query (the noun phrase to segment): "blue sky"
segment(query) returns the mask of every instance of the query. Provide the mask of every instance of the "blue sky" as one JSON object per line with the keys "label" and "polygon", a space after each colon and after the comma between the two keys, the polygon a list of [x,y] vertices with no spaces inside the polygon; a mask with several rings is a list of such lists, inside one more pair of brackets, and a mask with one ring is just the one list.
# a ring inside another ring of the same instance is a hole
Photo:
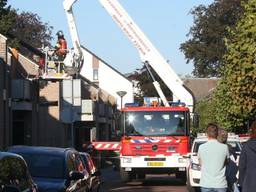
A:
{"label": "blue sky", "polygon": [[[189,11],[195,6],[201,4],[208,5],[215,0],[127,0],[118,0],[142,30],[163,56],[170,64],[176,73],[184,75],[191,74],[193,67],[192,63],[187,65],[183,53],[179,50],[180,44],[187,40],[186,35],[193,23],[193,18]],[[123,73],[128,73],[133,71],[137,68],[141,68],[142,65],[137,51],[104,9],[97,0],[79,0],[74,4],[73,11],[75,16],[81,44],[86,47],[119,71]],[[70,38],[67,22],[64,10],[62,6],[62,0],[9,0],[8,2],[12,7],[21,11],[29,11],[38,14],[43,22],[47,22],[54,27],[53,31],[54,35],[59,29],[63,31],[68,42],[69,47],[73,47]]]}

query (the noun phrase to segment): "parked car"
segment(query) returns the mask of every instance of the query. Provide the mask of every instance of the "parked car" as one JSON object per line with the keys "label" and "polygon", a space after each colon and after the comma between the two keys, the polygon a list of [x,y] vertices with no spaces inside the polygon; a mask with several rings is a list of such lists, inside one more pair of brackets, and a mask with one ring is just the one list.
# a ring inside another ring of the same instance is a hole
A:
{"label": "parked car", "polygon": [[78,191],[89,192],[89,175],[84,166],[81,157],[77,151],[73,149],[69,148],[40,147],[30,146],[13,146],[8,149],[8,151],[19,154],[25,159],[28,165],[29,170],[33,179],[37,185],[40,192],[65,192],[63,191],[74,192]]}
{"label": "parked car", "polygon": [[0,152],[0,191],[6,192],[10,191],[14,192],[25,191],[38,192],[37,186],[36,185],[32,179],[27,167],[25,160],[20,156],[16,154],[12,153],[4,152]]}
{"label": "parked car", "polygon": [[90,191],[93,192],[98,192],[100,188],[101,182],[100,176],[101,174],[99,170],[96,167],[91,157],[88,153],[80,152],[80,154],[82,158],[84,165],[86,168],[90,176],[90,181],[89,183],[90,187]]}
{"label": "parked car", "polygon": [[[200,145],[208,141],[206,134],[200,134],[194,140],[192,145],[191,154],[189,154],[190,161],[189,162],[187,170],[187,187],[190,192],[199,191],[200,191],[200,187],[199,184],[201,176],[201,168],[199,164],[199,160],[197,155],[198,151]],[[241,151],[241,145],[240,140],[238,136],[234,134],[229,134],[228,137],[227,143],[229,144],[238,156],[236,159],[236,162],[238,165],[239,155]]]}

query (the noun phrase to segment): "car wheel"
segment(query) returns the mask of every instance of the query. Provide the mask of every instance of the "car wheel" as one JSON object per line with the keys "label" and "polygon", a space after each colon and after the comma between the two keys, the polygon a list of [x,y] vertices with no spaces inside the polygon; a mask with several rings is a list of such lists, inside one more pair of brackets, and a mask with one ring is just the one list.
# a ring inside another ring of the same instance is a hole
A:
{"label": "car wheel", "polygon": [[186,185],[188,192],[201,192],[201,191],[200,187],[192,187],[190,182],[189,173],[187,173],[187,180]]}
{"label": "car wheel", "polygon": [[146,176],[146,175],[142,173],[138,173],[137,175],[137,179],[142,180],[144,180]]}
{"label": "car wheel", "polygon": [[196,192],[195,188],[190,185],[191,184],[187,182],[187,185],[186,185],[188,192]]}

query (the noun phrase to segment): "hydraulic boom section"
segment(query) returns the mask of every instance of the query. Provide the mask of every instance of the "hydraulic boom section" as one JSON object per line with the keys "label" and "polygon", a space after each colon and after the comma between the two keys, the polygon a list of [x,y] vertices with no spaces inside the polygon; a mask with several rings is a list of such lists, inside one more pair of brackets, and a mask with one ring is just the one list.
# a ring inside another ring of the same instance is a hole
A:
{"label": "hydraulic boom section", "polygon": [[[158,51],[149,40],[124,9],[117,0],[99,0],[100,3],[111,16],[112,18],[118,25],[137,49],[139,53],[140,58],[143,64],[146,64],[151,66],[167,86],[173,94],[174,100],[185,102],[185,103],[189,108],[192,113],[194,103],[192,94],[185,88],[182,81],[179,77]],[[74,51],[69,53],[64,61],[65,65],[71,68],[77,69],[78,73],[81,70],[83,62],[83,56],[74,17],[72,10],[72,5],[78,0],[64,0],[63,3],[64,9],[65,9],[72,41],[74,47]],[[168,102],[162,91],[158,82],[154,80],[153,84],[157,91],[165,106],[169,106]]]}
{"label": "hydraulic boom section", "polygon": [[[171,67],[162,56],[145,35],[136,24],[120,4],[117,0],[99,0],[102,5],[107,11],[133,44],[137,49],[139,53],[141,59],[143,63],[147,62],[155,71],[167,86],[172,92],[175,100],[179,100],[186,103],[185,104],[189,107],[191,112],[193,112],[193,105],[194,103],[192,94],[183,86],[183,82],[173,70]],[[160,98],[164,101],[167,99]],[[159,96],[162,94],[158,92]]]}
{"label": "hydraulic boom section", "polygon": [[72,50],[68,53],[66,58],[64,62],[66,67],[67,65],[69,68],[74,70],[73,73],[78,73],[80,70],[82,66],[83,62],[83,54],[81,48],[80,42],[77,30],[75,19],[73,13],[72,7],[73,5],[77,0],[64,0],[63,2],[63,6],[66,13],[68,24],[71,36],[72,42],[74,49],[75,50]]}

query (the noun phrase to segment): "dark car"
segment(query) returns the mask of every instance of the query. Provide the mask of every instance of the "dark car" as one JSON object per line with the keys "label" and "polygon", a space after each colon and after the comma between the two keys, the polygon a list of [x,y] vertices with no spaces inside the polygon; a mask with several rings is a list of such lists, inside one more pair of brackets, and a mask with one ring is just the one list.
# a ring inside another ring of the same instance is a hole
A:
{"label": "dark car", "polygon": [[8,151],[21,155],[26,161],[30,172],[33,179],[37,185],[40,192],[62,192],[67,191],[71,192],[82,191],[86,192],[89,191],[89,185],[88,183],[89,175],[84,166],[81,157],[77,151],[73,149],[69,148],[42,147],[23,146],[13,146],[8,149]]}
{"label": "dark car", "polygon": [[99,170],[96,167],[91,157],[88,153],[80,152],[80,154],[82,158],[84,165],[86,168],[90,176],[90,181],[89,183],[90,187],[90,191],[94,192],[98,192],[100,188],[101,182],[100,176],[101,174]]}
{"label": "dark car", "polygon": [[0,152],[0,191],[6,192],[10,191],[15,192],[23,191],[32,192],[37,192],[38,190],[36,185],[33,181],[27,167],[26,163],[22,157],[16,154],[12,153],[4,152]]}

